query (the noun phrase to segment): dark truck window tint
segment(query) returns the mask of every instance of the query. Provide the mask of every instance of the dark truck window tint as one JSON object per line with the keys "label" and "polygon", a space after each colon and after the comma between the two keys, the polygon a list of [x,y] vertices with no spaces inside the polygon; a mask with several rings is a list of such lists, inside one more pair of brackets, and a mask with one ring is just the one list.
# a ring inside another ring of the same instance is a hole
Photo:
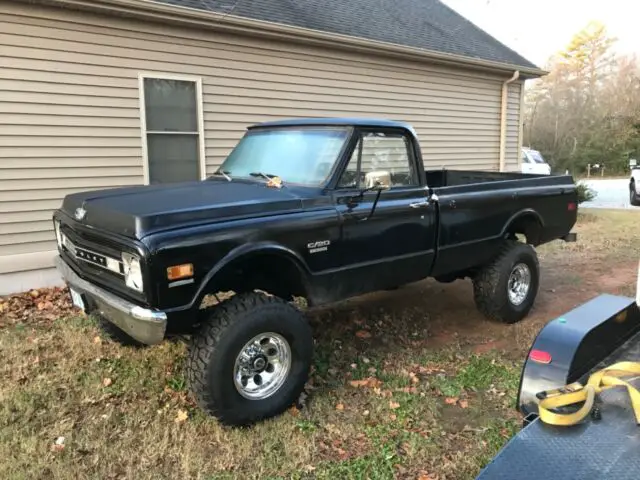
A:
{"label": "dark truck window tint", "polygon": [[365,133],[360,139],[339,182],[339,188],[363,188],[365,181],[366,175],[381,172],[388,173],[391,181],[391,187],[419,185],[419,181],[410,151],[410,143],[404,135],[400,134],[374,133]]}
{"label": "dark truck window tint", "polygon": [[198,112],[197,106],[198,98],[196,82],[157,78],[144,78],[144,97],[149,183],[153,184],[197,180],[201,178],[200,170]]}
{"label": "dark truck window tint", "polygon": [[349,131],[345,128],[292,128],[260,129],[252,131],[245,135],[221,166],[220,170],[233,178],[254,178],[256,173],[278,176],[286,183],[290,183],[308,186],[320,186],[326,181],[349,135]]}

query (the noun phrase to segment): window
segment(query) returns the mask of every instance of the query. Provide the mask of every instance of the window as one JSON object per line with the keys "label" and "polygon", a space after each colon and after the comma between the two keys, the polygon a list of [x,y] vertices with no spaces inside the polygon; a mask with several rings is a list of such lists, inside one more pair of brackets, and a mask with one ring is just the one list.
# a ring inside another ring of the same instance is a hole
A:
{"label": "window", "polygon": [[543,164],[546,163],[546,162],[540,153],[540,152],[534,150],[530,151],[530,153],[535,163]]}
{"label": "window", "polygon": [[391,188],[402,186],[416,186],[419,182],[410,148],[410,143],[404,135],[390,133],[371,132],[362,134],[339,183],[339,188],[363,188],[367,174],[375,172],[377,176],[381,171],[389,175]]}
{"label": "window", "polygon": [[146,156],[145,169],[145,183],[152,184],[197,180],[204,177],[204,151],[201,112],[201,86],[199,80],[156,77],[141,75],[142,123]]}
{"label": "window", "polygon": [[277,128],[273,129],[263,128],[249,131],[241,140],[220,167],[220,171],[224,172],[233,178],[252,178],[260,174],[278,176],[286,183],[290,183],[311,186],[320,186],[326,181],[349,136],[347,128],[304,128]]}

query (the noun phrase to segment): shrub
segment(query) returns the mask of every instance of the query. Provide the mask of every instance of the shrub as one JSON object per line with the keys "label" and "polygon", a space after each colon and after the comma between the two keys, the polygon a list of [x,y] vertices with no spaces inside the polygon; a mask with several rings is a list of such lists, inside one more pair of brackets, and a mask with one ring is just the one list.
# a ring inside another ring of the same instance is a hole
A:
{"label": "shrub", "polygon": [[597,192],[592,189],[586,184],[582,182],[576,183],[578,203],[581,204],[581,203],[594,200],[597,196]]}

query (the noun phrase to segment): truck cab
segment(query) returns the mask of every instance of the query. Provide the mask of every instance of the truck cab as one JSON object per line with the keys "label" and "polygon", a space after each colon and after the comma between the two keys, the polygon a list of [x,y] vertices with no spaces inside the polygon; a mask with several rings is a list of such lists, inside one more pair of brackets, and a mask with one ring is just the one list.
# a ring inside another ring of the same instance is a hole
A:
{"label": "truck cab", "polygon": [[521,171],[526,174],[530,174],[551,175],[551,168],[539,151],[524,147],[522,149],[522,156]]}

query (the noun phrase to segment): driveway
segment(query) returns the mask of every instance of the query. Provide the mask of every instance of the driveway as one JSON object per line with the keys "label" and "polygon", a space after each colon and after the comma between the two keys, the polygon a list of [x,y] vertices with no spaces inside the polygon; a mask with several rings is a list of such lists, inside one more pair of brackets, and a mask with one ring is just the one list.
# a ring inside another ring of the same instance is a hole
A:
{"label": "driveway", "polygon": [[580,205],[581,208],[606,208],[623,209],[636,208],[640,211],[640,207],[632,207],[629,202],[628,184],[630,180],[626,179],[596,179],[582,180],[591,188],[597,192],[597,196],[592,202],[585,202]]}

